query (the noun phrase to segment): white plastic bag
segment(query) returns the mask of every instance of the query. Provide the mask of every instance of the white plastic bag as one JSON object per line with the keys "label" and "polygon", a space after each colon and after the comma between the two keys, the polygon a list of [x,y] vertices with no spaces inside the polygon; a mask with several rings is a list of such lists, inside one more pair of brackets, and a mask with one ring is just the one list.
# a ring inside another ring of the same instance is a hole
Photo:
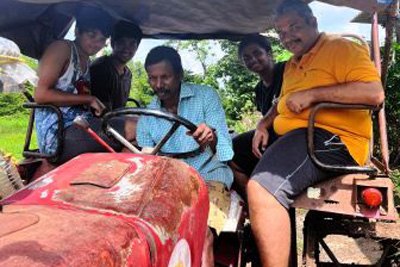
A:
{"label": "white plastic bag", "polygon": [[20,92],[24,90],[24,83],[28,82],[35,86],[37,85],[38,78],[35,71],[30,68],[25,64],[21,58],[20,50],[16,44],[12,41],[2,37],[0,37],[0,93]]}

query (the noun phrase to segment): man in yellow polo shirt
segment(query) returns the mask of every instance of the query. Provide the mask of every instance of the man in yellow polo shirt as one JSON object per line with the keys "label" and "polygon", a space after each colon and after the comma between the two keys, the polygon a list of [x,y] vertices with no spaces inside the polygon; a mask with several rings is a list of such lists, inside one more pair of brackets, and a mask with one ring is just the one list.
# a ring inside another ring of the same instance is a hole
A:
{"label": "man in yellow polo shirt", "polygon": [[[306,130],[310,109],[319,102],[332,102],[358,104],[379,105],[385,98],[378,74],[369,58],[368,50],[360,45],[342,38],[319,33],[316,20],[307,4],[300,1],[286,0],[276,10],[275,27],[282,43],[293,55],[286,65],[283,79],[282,92],[278,103],[269,112],[268,116],[258,125],[253,142],[253,151],[260,151],[268,139],[267,129],[272,123],[276,133],[281,136],[275,143],[266,150],[255,169],[247,189],[252,228],[257,242],[263,266],[288,267],[290,245],[290,222],[288,211],[294,197],[310,186],[320,181],[336,176],[337,174],[318,169],[307,155]],[[369,143],[371,136],[371,119],[367,111],[353,110],[323,110],[316,119],[315,145],[317,157],[325,163],[335,165],[363,165],[367,160]]]}

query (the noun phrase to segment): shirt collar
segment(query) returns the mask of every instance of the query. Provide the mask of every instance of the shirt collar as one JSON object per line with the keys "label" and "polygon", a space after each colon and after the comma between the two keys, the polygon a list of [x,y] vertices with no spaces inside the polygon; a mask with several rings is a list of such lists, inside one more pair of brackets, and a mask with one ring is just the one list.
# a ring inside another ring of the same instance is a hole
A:
{"label": "shirt collar", "polygon": [[106,60],[109,65],[110,65],[112,69],[116,74],[117,75],[121,77],[123,77],[129,74],[129,69],[126,64],[124,67],[124,72],[121,74],[119,74],[118,70],[116,68],[113,63],[112,59],[112,55],[106,55],[105,58],[105,62]]}
{"label": "shirt collar", "polygon": [[320,49],[323,43],[326,41],[327,37],[326,33],[322,32],[322,34],[321,32],[316,43],[311,49],[308,53],[305,54],[305,56],[317,53]]}
{"label": "shirt collar", "polygon": [[319,36],[317,41],[313,47],[305,54],[304,54],[300,60],[301,61],[296,61],[293,56],[290,60],[290,64],[296,66],[300,64],[301,63],[305,62],[320,50],[321,47],[328,37],[327,37],[326,33],[322,32]]}
{"label": "shirt collar", "polygon": [[193,89],[189,84],[185,83],[181,83],[180,100],[183,100],[181,99],[192,97],[194,94]]}

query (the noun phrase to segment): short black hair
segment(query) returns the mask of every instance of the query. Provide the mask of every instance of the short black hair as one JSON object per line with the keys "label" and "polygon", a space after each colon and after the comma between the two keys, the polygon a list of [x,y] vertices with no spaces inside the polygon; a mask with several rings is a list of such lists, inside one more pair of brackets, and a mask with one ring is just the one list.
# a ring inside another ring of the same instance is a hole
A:
{"label": "short black hair", "polygon": [[278,18],[290,12],[296,12],[299,16],[304,18],[307,23],[310,19],[314,17],[313,13],[311,9],[308,4],[300,0],[285,0],[276,8],[275,13],[275,18]]}
{"label": "short black hair", "polygon": [[246,47],[251,44],[256,44],[265,50],[267,53],[272,54],[272,48],[270,43],[267,37],[264,36],[259,34],[252,34],[244,37],[239,44],[238,49],[238,55],[239,59],[241,59],[243,55],[243,52]]}
{"label": "short black hair", "polygon": [[147,72],[149,66],[165,61],[169,62],[172,66],[175,74],[182,75],[183,75],[183,70],[181,60],[181,58],[177,51],[174,48],[166,46],[158,46],[154,48],[148,53],[148,54],[145,60],[145,64],[144,65]]}
{"label": "short black hair", "polygon": [[96,29],[102,32],[105,37],[110,37],[113,26],[113,20],[111,16],[107,12],[100,8],[95,6],[84,5],[79,8],[76,15],[76,26],[79,32],[83,32]]}
{"label": "short black hair", "polygon": [[122,20],[115,24],[113,31],[111,35],[111,41],[112,43],[117,41],[122,38],[126,37],[135,39],[136,40],[136,44],[139,45],[143,35],[141,29],[136,25],[127,21],[122,21]]}

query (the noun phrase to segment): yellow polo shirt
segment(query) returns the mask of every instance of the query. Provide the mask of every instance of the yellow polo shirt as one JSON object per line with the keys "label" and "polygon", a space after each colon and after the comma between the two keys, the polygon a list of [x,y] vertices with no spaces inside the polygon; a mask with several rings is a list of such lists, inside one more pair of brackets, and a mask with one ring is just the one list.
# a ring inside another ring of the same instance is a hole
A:
{"label": "yellow polo shirt", "polygon": [[[380,78],[370,58],[366,48],[358,44],[340,37],[322,33],[314,47],[297,62],[293,57],[286,64],[283,80],[282,90],[278,105],[278,115],[274,122],[274,129],[278,135],[282,135],[295,129],[307,127],[310,108],[298,114],[293,113],[286,107],[286,99],[292,93],[322,86],[328,86],[345,83],[354,82],[371,82],[380,81]],[[316,126],[327,130],[339,136],[347,147],[351,155],[360,165],[364,165],[368,157],[369,151],[369,143],[371,138],[372,126],[371,117],[368,111],[360,110],[341,110],[333,109],[331,110],[320,110],[316,117]]]}

